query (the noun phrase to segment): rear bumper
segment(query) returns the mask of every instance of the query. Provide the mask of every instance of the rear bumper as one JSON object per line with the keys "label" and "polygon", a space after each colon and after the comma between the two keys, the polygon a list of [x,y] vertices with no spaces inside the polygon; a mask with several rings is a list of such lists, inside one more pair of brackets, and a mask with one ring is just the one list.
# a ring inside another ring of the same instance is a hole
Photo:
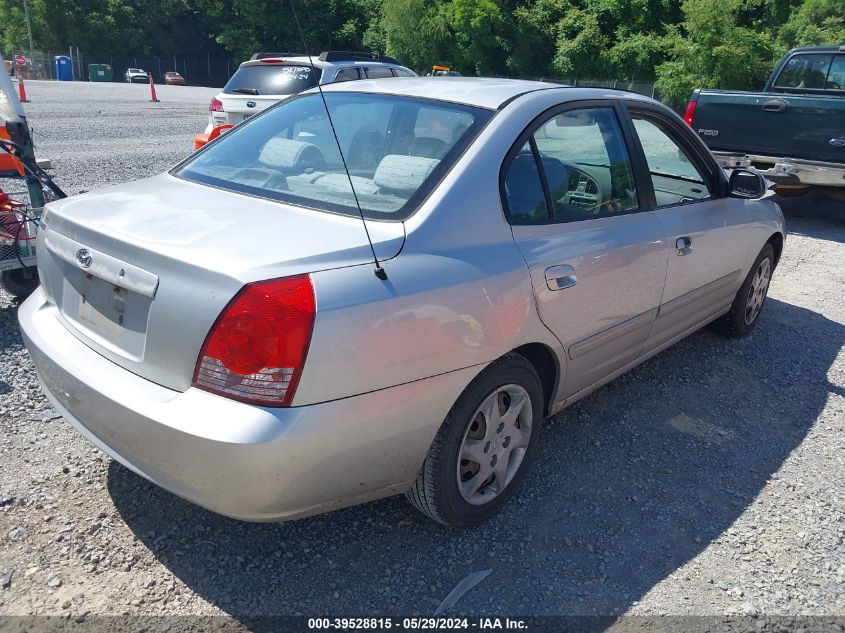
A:
{"label": "rear bumper", "polygon": [[805,186],[845,187],[845,164],[825,162],[726,152],[713,152],[714,156],[723,168],[747,168],[751,167],[770,180],[780,185]]}
{"label": "rear bumper", "polygon": [[277,409],[246,405],[193,388],[183,392],[173,391],[124,370],[84,345],[62,325],[54,305],[46,301],[40,288],[20,307],[19,317],[23,335],[45,393],[60,413],[92,443],[138,474],[184,498],[220,514],[251,521],[283,520],[318,513],[405,491],[412,483],[443,417],[479,368],[470,368],[376,392],[305,407]]}

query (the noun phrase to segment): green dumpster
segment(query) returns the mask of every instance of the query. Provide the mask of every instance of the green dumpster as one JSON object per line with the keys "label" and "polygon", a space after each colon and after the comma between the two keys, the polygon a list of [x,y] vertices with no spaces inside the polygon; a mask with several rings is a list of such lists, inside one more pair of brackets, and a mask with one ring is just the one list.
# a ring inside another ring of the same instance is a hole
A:
{"label": "green dumpster", "polygon": [[89,64],[88,71],[89,80],[93,82],[108,82],[112,81],[112,69],[110,65],[106,64]]}

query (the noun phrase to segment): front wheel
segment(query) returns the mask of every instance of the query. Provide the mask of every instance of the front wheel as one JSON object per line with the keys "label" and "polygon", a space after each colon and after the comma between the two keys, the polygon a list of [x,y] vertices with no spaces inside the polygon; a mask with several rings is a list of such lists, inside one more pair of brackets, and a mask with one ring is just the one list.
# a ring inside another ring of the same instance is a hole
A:
{"label": "front wheel", "polygon": [[749,334],[755,327],[764,304],[774,269],[774,252],[771,244],[766,244],[758,256],[749,273],[736,295],[729,313],[716,322],[717,326],[729,337],[736,338]]}
{"label": "front wheel", "polygon": [[540,379],[531,363],[518,354],[508,354],[490,365],[467,387],[445,419],[438,432],[414,484],[406,496],[413,506],[435,521],[453,527],[473,527],[491,518],[506,504],[524,477],[537,449],[539,428],[543,415],[543,399]]}

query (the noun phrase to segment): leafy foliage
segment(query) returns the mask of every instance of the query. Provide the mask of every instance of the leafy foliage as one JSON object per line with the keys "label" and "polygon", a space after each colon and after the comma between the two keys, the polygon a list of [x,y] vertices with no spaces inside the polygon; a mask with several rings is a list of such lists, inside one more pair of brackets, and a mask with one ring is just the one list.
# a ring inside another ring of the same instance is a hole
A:
{"label": "leafy foliage", "polygon": [[[662,96],[675,104],[686,100],[694,87],[759,88],[776,59],[790,47],[807,44],[845,44],[845,0],[293,0],[310,50],[344,49],[385,51],[421,73],[430,70],[433,64],[447,64],[466,74],[536,77],[611,78],[629,81],[656,78]],[[62,51],[72,44],[87,52],[120,55],[139,53],[164,55],[200,51],[215,51],[243,59],[258,50],[302,50],[303,46],[286,0],[268,3],[251,0],[28,0],[36,49]],[[0,0],[0,49],[29,48],[22,0]]]}

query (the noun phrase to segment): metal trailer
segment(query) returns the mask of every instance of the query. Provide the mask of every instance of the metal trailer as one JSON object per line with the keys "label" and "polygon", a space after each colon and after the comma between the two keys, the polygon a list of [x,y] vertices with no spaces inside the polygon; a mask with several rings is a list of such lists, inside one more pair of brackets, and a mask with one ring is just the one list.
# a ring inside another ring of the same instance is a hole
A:
{"label": "metal trailer", "polygon": [[4,172],[0,176],[21,179],[26,182],[26,191],[0,195],[0,284],[9,292],[18,297],[24,297],[38,286],[35,252],[35,239],[39,218],[46,201],[65,197],[64,193],[54,184],[43,168],[49,168],[49,161],[36,161],[33,144],[22,104],[8,74],[3,71],[0,75],[0,157]]}

